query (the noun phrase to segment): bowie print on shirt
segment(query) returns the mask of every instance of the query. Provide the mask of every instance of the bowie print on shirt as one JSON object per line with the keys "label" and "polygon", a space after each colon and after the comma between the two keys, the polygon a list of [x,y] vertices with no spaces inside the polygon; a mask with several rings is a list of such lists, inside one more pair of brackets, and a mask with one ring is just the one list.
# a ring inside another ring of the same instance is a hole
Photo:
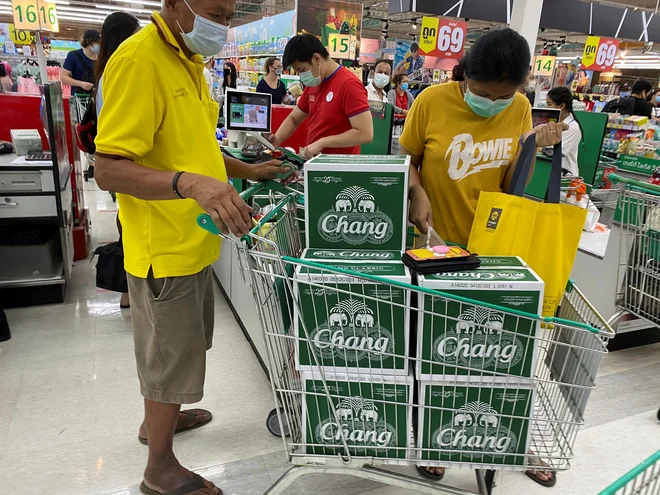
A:
{"label": "bowie print on shirt", "polygon": [[451,179],[459,182],[467,177],[487,169],[495,169],[509,164],[512,158],[513,148],[513,138],[499,138],[475,143],[472,134],[465,133],[455,136],[446,153],[445,158],[449,162],[448,174]]}

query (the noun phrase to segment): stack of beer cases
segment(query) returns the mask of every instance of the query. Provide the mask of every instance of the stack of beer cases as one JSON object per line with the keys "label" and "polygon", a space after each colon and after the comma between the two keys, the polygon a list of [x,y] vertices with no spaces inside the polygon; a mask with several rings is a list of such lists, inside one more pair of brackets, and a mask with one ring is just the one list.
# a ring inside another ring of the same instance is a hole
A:
{"label": "stack of beer cases", "polygon": [[[537,337],[540,330],[538,321],[501,313],[487,307],[425,295],[421,297],[418,323],[416,373],[419,389],[419,413],[417,417],[417,442],[420,458],[430,465],[446,465],[452,463],[523,465],[530,446],[530,427],[534,412],[535,390],[532,383],[537,359]],[[518,257],[481,257],[481,267],[477,270],[418,277],[419,286],[535,315],[541,314],[545,283]]]}
{"label": "stack of beer cases", "polygon": [[[303,407],[303,439],[308,454],[335,455],[342,452],[342,431],[352,455],[396,459],[410,458],[414,382],[408,358],[410,325],[409,290],[358,279],[348,274],[337,274],[300,265],[295,274],[294,297],[297,301],[294,330],[296,339],[295,366],[301,372],[304,390]],[[348,156],[322,155],[305,164],[305,227],[307,248],[302,255],[302,259],[323,265],[410,284],[412,276],[400,259],[406,242],[409,157],[352,155]],[[327,399],[326,391],[332,396],[332,403]]]}

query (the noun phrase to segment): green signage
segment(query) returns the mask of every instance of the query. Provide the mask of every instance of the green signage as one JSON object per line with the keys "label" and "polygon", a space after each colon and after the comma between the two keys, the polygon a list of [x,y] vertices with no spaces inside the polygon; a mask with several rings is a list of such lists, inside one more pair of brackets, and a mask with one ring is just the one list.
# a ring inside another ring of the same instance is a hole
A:
{"label": "green signage", "polygon": [[616,165],[619,169],[635,172],[646,175],[652,175],[654,170],[660,166],[660,160],[656,160],[648,158],[626,155],[622,155]]}

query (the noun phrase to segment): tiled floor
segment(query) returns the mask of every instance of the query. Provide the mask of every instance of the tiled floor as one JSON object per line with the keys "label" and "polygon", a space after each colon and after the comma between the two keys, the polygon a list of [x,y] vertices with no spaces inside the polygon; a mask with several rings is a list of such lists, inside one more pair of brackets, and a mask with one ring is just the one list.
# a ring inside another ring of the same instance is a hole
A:
{"label": "tiled floor", "polygon": [[[0,494],[23,495],[46,493],[53,495],[136,495],[146,459],[146,450],[137,440],[137,430],[142,418],[142,404],[137,385],[129,312],[118,310],[119,295],[95,289],[93,264],[81,260],[76,265],[66,304],[8,310],[13,336],[11,341],[0,344]],[[213,410],[214,420],[202,429],[176,437],[175,450],[182,461],[222,487],[226,495],[262,494],[289,468],[281,441],[267,433],[265,419],[272,406],[272,395],[265,376],[221,295],[217,296],[215,345],[209,356],[206,396],[200,406]],[[571,495],[594,494],[660,447],[660,426],[655,416],[660,403],[660,344],[614,353],[606,357],[600,371],[599,386],[589,402],[586,427],[578,436],[572,469],[560,475],[554,493]],[[341,495],[403,495],[416,493],[344,476],[310,475],[294,485],[286,495],[311,493]],[[86,198],[92,214],[93,244],[115,240],[115,207],[108,194],[97,190],[92,182],[87,185]],[[501,475],[498,494],[552,494],[516,472]],[[473,472],[453,469],[446,476],[446,484],[476,491]],[[401,469],[412,475],[415,470]]]}

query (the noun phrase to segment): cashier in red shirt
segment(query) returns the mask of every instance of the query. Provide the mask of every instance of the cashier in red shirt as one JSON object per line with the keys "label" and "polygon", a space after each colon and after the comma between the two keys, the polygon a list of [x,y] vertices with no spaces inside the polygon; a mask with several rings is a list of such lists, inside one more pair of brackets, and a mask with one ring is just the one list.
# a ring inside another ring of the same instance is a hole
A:
{"label": "cashier in red shirt", "polygon": [[298,126],[307,118],[309,122],[305,158],[309,159],[322,153],[331,154],[359,154],[360,145],[371,142],[373,138],[373,125],[366,90],[362,83],[354,74],[331,59],[328,52],[319,39],[312,35],[305,34],[295,36],[287,43],[283,56],[282,63],[284,67],[292,67],[299,75],[305,89],[297,105],[270,140],[276,146],[287,140]]}

